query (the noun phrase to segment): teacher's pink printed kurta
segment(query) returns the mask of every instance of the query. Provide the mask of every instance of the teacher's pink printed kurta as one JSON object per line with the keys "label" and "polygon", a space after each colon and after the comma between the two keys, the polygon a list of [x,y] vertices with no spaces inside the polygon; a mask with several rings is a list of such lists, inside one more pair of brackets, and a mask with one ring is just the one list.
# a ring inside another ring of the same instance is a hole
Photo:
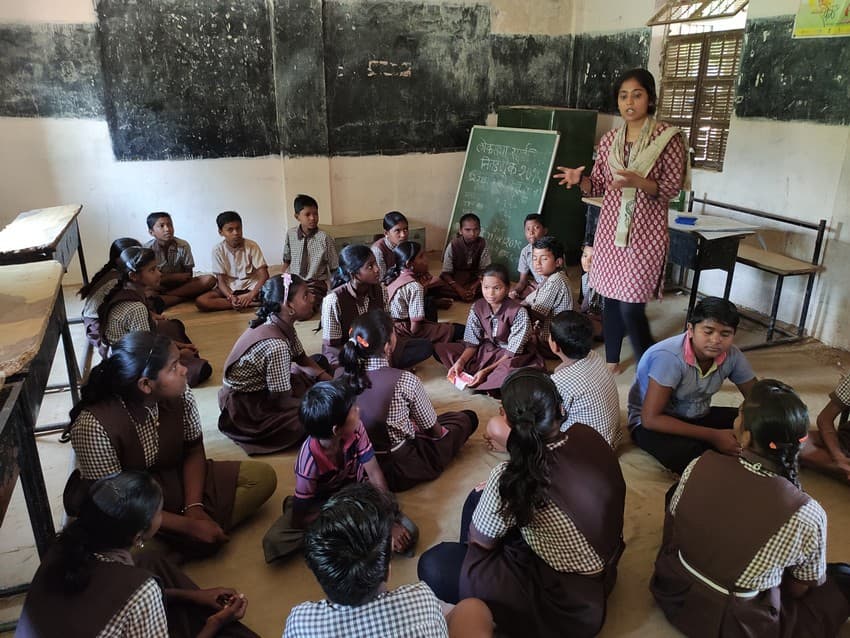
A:
{"label": "teacher's pink printed kurta", "polygon": [[[631,226],[629,244],[626,248],[615,247],[614,241],[621,200],[621,191],[610,187],[613,177],[607,161],[616,132],[616,128],[605,134],[599,144],[598,157],[591,174],[593,196],[604,195],[594,240],[594,257],[590,275],[590,286],[603,296],[631,303],[644,303],[656,297],[661,299],[664,268],[666,264],[669,240],[667,225],[668,202],[678,195],[684,178],[686,153],[681,135],[674,136],[664,149],[647,177],[658,183],[658,196],[653,198],[641,190],[637,190],[635,211]],[[669,124],[659,123],[651,139],[655,139]],[[633,146],[628,142],[625,146],[626,157]]]}

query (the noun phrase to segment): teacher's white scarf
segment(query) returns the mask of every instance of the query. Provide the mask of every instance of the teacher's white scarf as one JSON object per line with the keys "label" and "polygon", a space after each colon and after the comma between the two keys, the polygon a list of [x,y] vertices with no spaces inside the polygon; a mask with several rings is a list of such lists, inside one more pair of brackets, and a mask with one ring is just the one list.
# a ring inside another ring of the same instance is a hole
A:
{"label": "teacher's white scarf", "polygon": [[[608,156],[608,164],[613,176],[617,171],[628,170],[633,171],[642,177],[646,177],[671,139],[681,134],[686,155],[685,174],[682,187],[690,191],[690,156],[687,140],[681,129],[671,126],[662,131],[654,140],[650,140],[656,128],[657,120],[653,117],[648,117],[642,126],[638,139],[634,142],[625,165],[623,159],[625,152],[627,125],[618,129]],[[622,188],[621,193],[621,201],[615,237],[615,246],[628,247],[630,230],[635,208],[637,188]]]}

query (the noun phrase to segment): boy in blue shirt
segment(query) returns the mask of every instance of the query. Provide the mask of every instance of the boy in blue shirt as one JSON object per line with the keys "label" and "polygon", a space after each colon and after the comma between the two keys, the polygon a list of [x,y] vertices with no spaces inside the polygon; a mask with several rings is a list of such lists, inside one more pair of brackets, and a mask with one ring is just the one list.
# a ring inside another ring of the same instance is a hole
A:
{"label": "boy in blue shirt", "polygon": [[709,449],[732,455],[740,454],[741,448],[731,429],[738,413],[738,407],[711,407],[711,397],[721,389],[724,379],[729,378],[746,398],[757,379],[743,353],[732,344],[740,318],[734,303],[715,297],[707,297],[697,304],[691,313],[685,334],[669,338],[654,345],[645,352],[638,363],[636,377],[628,398],[629,426],[634,442],[672,471],[681,474],[690,461]]}

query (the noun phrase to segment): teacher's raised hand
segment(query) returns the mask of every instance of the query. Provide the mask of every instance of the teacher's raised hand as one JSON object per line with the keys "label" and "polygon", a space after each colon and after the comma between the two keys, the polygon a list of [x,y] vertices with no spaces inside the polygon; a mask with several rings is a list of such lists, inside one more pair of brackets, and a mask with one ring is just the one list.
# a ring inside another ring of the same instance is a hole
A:
{"label": "teacher's raised hand", "polygon": [[564,185],[568,188],[581,183],[583,172],[586,166],[582,166],[577,168],[571,168],[560,166],[556,166],[558,172],[553,175],[553,179],[559,180],[558,185]]}

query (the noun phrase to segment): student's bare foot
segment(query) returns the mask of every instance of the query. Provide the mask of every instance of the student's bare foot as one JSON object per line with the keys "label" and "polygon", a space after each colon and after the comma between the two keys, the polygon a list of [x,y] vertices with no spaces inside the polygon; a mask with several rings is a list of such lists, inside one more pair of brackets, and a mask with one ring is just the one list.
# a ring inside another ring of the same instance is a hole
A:
{"label": "student's bare foot", "polygon": [[506,448],[498,443],[485,433],[483,437],[488,450],[492,452],[503,453],[507,452]]}
{"label": "student's bare foot", "polygon": [[624,369],[621,363],[617,362],[618,363],[610,363],[610,362],[606,364],[610,372],[614,375],[619,375],[623,373]]}

